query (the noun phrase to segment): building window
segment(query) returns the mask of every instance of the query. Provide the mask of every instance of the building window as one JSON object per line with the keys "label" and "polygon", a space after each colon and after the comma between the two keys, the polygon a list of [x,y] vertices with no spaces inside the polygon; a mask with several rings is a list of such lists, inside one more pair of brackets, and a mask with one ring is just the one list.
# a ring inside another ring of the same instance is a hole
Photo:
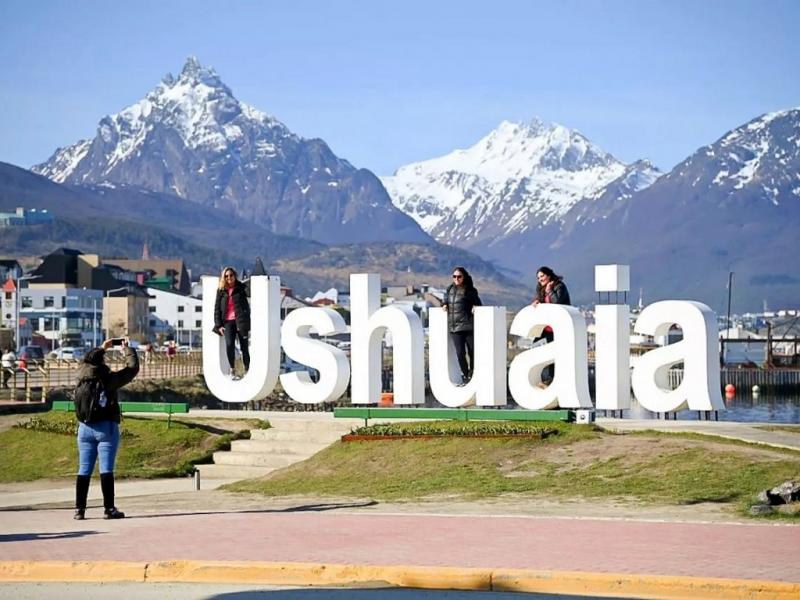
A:
{"label": "building window", "polygon": [[154,319],[150,319],[149,321],[149,325],[152,329],[153,328],[156,326],[156,320]]}
{"label": "building window", "polygon": [[202,306],[200,305],[196,305],[195,308],[195,312],[202,312]]}
{"label": "building window", "polygon": [[10,292],[5,292],[5,299],[7,300],[11,300],[12,298],[12,293]]}
{"label": "building window", "polygon": [[66,296],[62,296],[61,299],[61,308],[65,308],[66,306]]}
{"label": "building window", "polygon": [[44,307],[46,308],[50,307],[54,307],[54,297],[52,296],[45,296],[43,300],[44,302]]}
{"label": "building window", "polygon": [[199,328],[198,329],[202,328],[202,321],[200,320],[196,320],[195,323],[195,328]]}
{"label": "building window", "polygon": [[183,320],[178,320],[178,328],[182,328],[184,327]]}
{"label": "building window", "polygon": [[148,309],[150,313],[155,313],[156,311],[156,307],[154,306],[149,306]]}
{"label": "building window", "polygon": [[21,307],[24,308],[32,308],[33,304],[32,299],[30,296],[22,296],[21,299]]}
{"label": "building window", "polygon": [[177,309],[179,313],[185,312],[184,311],[184,306],[180,305],[182,306],[178,306],[178,309]]}

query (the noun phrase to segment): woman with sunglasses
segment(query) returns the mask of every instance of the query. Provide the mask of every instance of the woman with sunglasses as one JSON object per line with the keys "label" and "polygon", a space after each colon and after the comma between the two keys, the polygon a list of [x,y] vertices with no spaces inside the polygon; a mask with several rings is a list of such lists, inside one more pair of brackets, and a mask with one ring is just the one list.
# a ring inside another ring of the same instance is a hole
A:
{"label": "woman with sunglasses", "polygon": [[448,329],[450,337],[453,342],[462,376],[462,385],[472,377],[474,358],[473,315],[474,307],[483,305],[471,277],[464,267],[455,267],[452,274],[453,282],[446,290],[443,305],[448,315]]}
{"label": "woman with sunglasses", "polygon": [[214,328],[216,333],[225,337],[226,352],[230,368],[229,375],[230,379],[237,379],[235,372],[235,342],[238,337],[243,360],[245,372],[249,369],[250,358],[247,338],[250,328],[250,309],[246,294],[246,287],[238,278],[236,270],[232,267],[224,267],[219,284],[214,310],[215,322]]}

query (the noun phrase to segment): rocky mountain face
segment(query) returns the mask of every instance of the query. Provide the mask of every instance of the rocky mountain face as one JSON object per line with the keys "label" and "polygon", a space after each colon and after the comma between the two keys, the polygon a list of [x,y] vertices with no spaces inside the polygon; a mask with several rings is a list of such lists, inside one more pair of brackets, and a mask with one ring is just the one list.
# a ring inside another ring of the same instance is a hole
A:
{"label": "rocky mountain face", "polygon": [[794,257],[798,252],[797,231],[800,224],[800,108],[763,115],[731,131],[715,142],[699,149],[664,176],[645,160],[625,165],[591,145],[581,135],[557,126],[503,124],[471,149],[456,151],[442,158],[403,167],[385,182],[395,202],[438,238],[466,247],[532,285],[538,266],[547,265],[566,276],[575,302],[593,302],[593,265],[616,262],[632,266],[632,293],[637,296],[641,288],[645,301],[670,298],[698,299],[720,312],[725,307],[727,274],[734,271],[733,310],[759,310],[765,301],[774,308],[796,307],[800,298],[800,268]]}
{"label": "rocky mountain face", "polygon": [[47,161],[31,169],[59,183],[78,185],[132,185],[223,210],[277,233],[332,243],[348,243],[364,241],[388,241],[427,242],[432,241],[413,220],[395,208],[377,177],[336,156],[322,139],[302,139],[276,119],[236,99],[214,70],[190,57],[177,79],[168,74],[144,99],[100,121],[95,137],[56,151]]}
{"label": "rocky mountain face", "polygon": [[592,202],[579,203],[567,214],[559,227],[542,228],[536,236],[511,238],[473,249],[479,254],[529,274],[541,264],[549,264],[568,274],[580,300],[592,300],[592,265],[616,262],[631,264],[633,294],[642,289],[646,303],[655,299],[682,298],[701,300],[719,312],[724,312],[727,296],[726,284],[729,271],[734,271],[733,311],[760,310],[765,302],[772,308],[795,308],[800,300],[800,267],[796,258],[798,251],[797,231],[800,224],[800,108],[763,115],[733,130],[712,144],[702,147],[653,184],[632,194],[602,194]]}
{"label": "rocky mountain face", "polygon": [[578,132],[556,124],[546,124],[536,119],[528,124],[505,122],[467,150],[457,150],[445,156],[401,167],[393,176],[382,179],[395,205],[411,216],[438,241],[467,247],[482,245],[533,232],[549,225],[559,224],[576,205],[603,197],[605,203],[610,203],[652,183],[660,173],[644,160],[627,166],[592,143]]}

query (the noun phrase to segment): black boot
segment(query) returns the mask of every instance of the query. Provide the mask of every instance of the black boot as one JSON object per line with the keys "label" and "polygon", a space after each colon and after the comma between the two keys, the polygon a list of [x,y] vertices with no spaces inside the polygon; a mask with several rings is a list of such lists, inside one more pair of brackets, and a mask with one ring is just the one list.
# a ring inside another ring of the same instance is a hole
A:
{"label": "black boot", "polygon": [[87,500],[91,477],[90,475],[78,475],[76,478],[76,495],[74,519],[79,520],[83,520],[85,517],[85,512],[87,504]]}
{"label": "black boot", "polygon": [[115,504],[114,477],[113,472],[111,473],[101,473],[100,477],[101,483],[101,488],[103,496],[104,512],[104,519],[118,519],[126,517],[124,513],[116,509]]}

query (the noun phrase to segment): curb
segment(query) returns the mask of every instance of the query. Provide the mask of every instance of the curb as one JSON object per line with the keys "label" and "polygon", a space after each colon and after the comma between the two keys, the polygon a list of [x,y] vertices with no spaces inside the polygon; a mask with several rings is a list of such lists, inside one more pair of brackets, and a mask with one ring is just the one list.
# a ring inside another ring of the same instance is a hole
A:
{"label": "curb", "polygon": [[568,595],[590,595],[645,598],[671,600],[696,598],[793,600],[800,597],[800,584],[772,581],[649,575],[506,569],[411,566],[373,566],[305,563],[201,561],[124,562],[117,561],[0,561],[0,582],[121,582],[186,583],[246,583],[294,586],[340,587],[373,585],[428,589],[553,593]]}

